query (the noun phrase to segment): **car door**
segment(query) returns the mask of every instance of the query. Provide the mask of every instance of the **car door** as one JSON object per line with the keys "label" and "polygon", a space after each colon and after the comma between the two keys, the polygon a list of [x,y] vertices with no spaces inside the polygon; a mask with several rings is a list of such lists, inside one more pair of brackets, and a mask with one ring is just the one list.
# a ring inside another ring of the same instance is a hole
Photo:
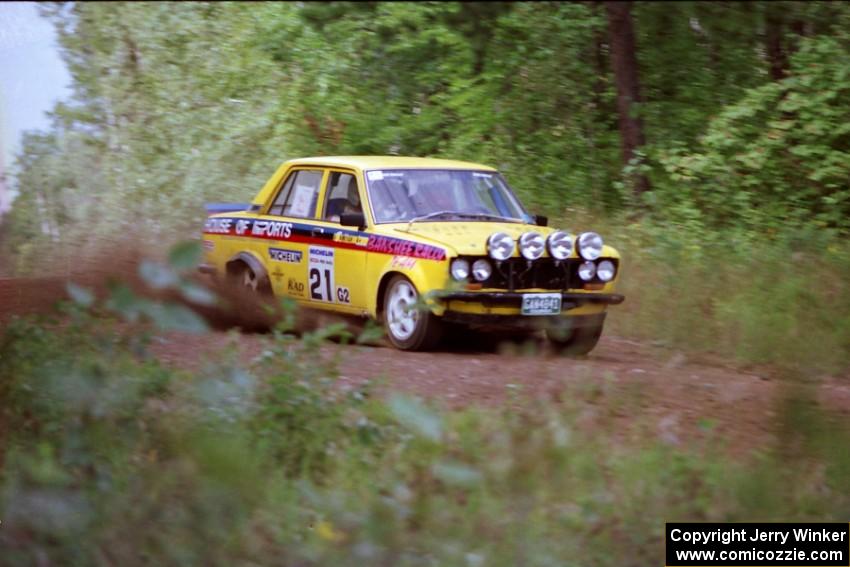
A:
{"label": "car door", "polygon": [[312,243],[307,248],[307,262],[310,300],[317,305],[334,305],[335,309],[348,312],[362,312],[367,306],[367,285],[365,279],[367,234],[354,227],[343,227],[338,220],[342,212],[363,212],[361,186],[354,171],[332,168],[324,178],[324,189],[320,200]]}
{"label": "car door", "polygon": [[309,302],[310,294],[308,267],[309,261],[309,247],[315,228],[316,212],[324,179],[327,174],[325,169],[318,167],[296,167],[288,173],[264,214],[259,215],[251,228],[252,236],[266,240],[264,261],[268,268],[269,277],[275,294]]}

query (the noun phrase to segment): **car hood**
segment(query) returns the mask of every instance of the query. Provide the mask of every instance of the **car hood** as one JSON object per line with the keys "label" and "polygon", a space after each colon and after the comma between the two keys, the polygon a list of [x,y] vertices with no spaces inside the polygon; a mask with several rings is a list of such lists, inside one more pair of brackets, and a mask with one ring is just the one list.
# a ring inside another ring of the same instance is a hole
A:
{"label": "car hood", "polygon": [[516,240],[523,232],[536,231],[546,237],[555,229],[528,224],[493,222],[417,222],[408,227],[408,223],[402,223],[382,226],[382,232],[397,237],[402,237],[406,234],[418,237],[435,244],[444,246],[449,248],[459,255],[487,255],[486,243],[489,236],[496,232],[504,232]]}

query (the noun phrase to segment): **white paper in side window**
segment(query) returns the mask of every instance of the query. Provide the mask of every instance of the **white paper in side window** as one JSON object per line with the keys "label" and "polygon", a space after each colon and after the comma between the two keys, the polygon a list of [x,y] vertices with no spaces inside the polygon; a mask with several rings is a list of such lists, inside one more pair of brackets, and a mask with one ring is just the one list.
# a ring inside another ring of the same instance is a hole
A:
{"label": "white paper in side window", "polygon": [[473,176],[476,177],[480,177],[484,178],[489,179],[492,177],[492,174],[487,173],[473,172]]}
{"label": "white paper in side window", "polygon": [[306,217],[311,215],[310,207],[312,203],[312,199],[314,191],[314,187],[307,185],[296,185],[294,189],[291,205],[289,210],[289,214],[295,216]]}
{"label": "white paper in side window", "polygon": [[375,170],[377,171],[368,171],[367,174],[367,178],[371,181],[376,181],[383,180],[383,172],[379,170]]}

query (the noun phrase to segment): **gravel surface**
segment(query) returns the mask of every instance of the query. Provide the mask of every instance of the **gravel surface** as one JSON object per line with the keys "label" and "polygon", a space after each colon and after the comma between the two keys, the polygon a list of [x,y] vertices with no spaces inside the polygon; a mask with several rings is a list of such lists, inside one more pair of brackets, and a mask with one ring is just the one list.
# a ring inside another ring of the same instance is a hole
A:
{"label": "gravel surface", "polygon": [[[655,437],[673,445],[701,446],[718,442],[733,453],[750,454],[776,441],[776,403],[790,383],[770,368],[744,368],[707,355],[687,354],[616,336],[604,335],[597,348],[585,359],[563,358],[548,350],[545,341],[503,342],[490,335],[474,340],[467,334],[447,342],[437,352],[419,353],[402,352],[386,346],[366,346],[329,343],[322,347],[320,356],[337,363],[338,380],[342,386],[352,387],[373,380],[379,393],[400,391],[428,398],[451,409],[471,405],[507,407],[529,403],[536,398],[555,400],[576,410],[578,426],[605,428],[608,434],[625,442]],[[271,334],[226,332],[231,320],[219,313],[206,313],[218,330],[206,334],[168,333],[156,335],[150,349],[164,364],[195,370],[232,344],[246,365],[270,346]],[[0,279],[0,322],[15,314],[49,311],[56,300],[63,297],[66,278]],[[846,377],[825,377],[816,378],[817,403],[846,416],[850,411],[850,380]],[[305,330],[333,320],[333,316],[303,312],[299,318]]]}

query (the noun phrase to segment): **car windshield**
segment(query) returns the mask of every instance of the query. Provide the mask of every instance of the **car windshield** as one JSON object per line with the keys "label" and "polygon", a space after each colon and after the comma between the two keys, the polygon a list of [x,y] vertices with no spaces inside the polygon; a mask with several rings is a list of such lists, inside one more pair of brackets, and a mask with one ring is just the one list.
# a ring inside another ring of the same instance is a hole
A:
{"label": "car windshield", "polygon": [[498,173],[462,170],[371,170],[366,173],[369,198],[376,223],[469,220],[489,221],[530,222],[531,218],[525,211],[506,183]]}

